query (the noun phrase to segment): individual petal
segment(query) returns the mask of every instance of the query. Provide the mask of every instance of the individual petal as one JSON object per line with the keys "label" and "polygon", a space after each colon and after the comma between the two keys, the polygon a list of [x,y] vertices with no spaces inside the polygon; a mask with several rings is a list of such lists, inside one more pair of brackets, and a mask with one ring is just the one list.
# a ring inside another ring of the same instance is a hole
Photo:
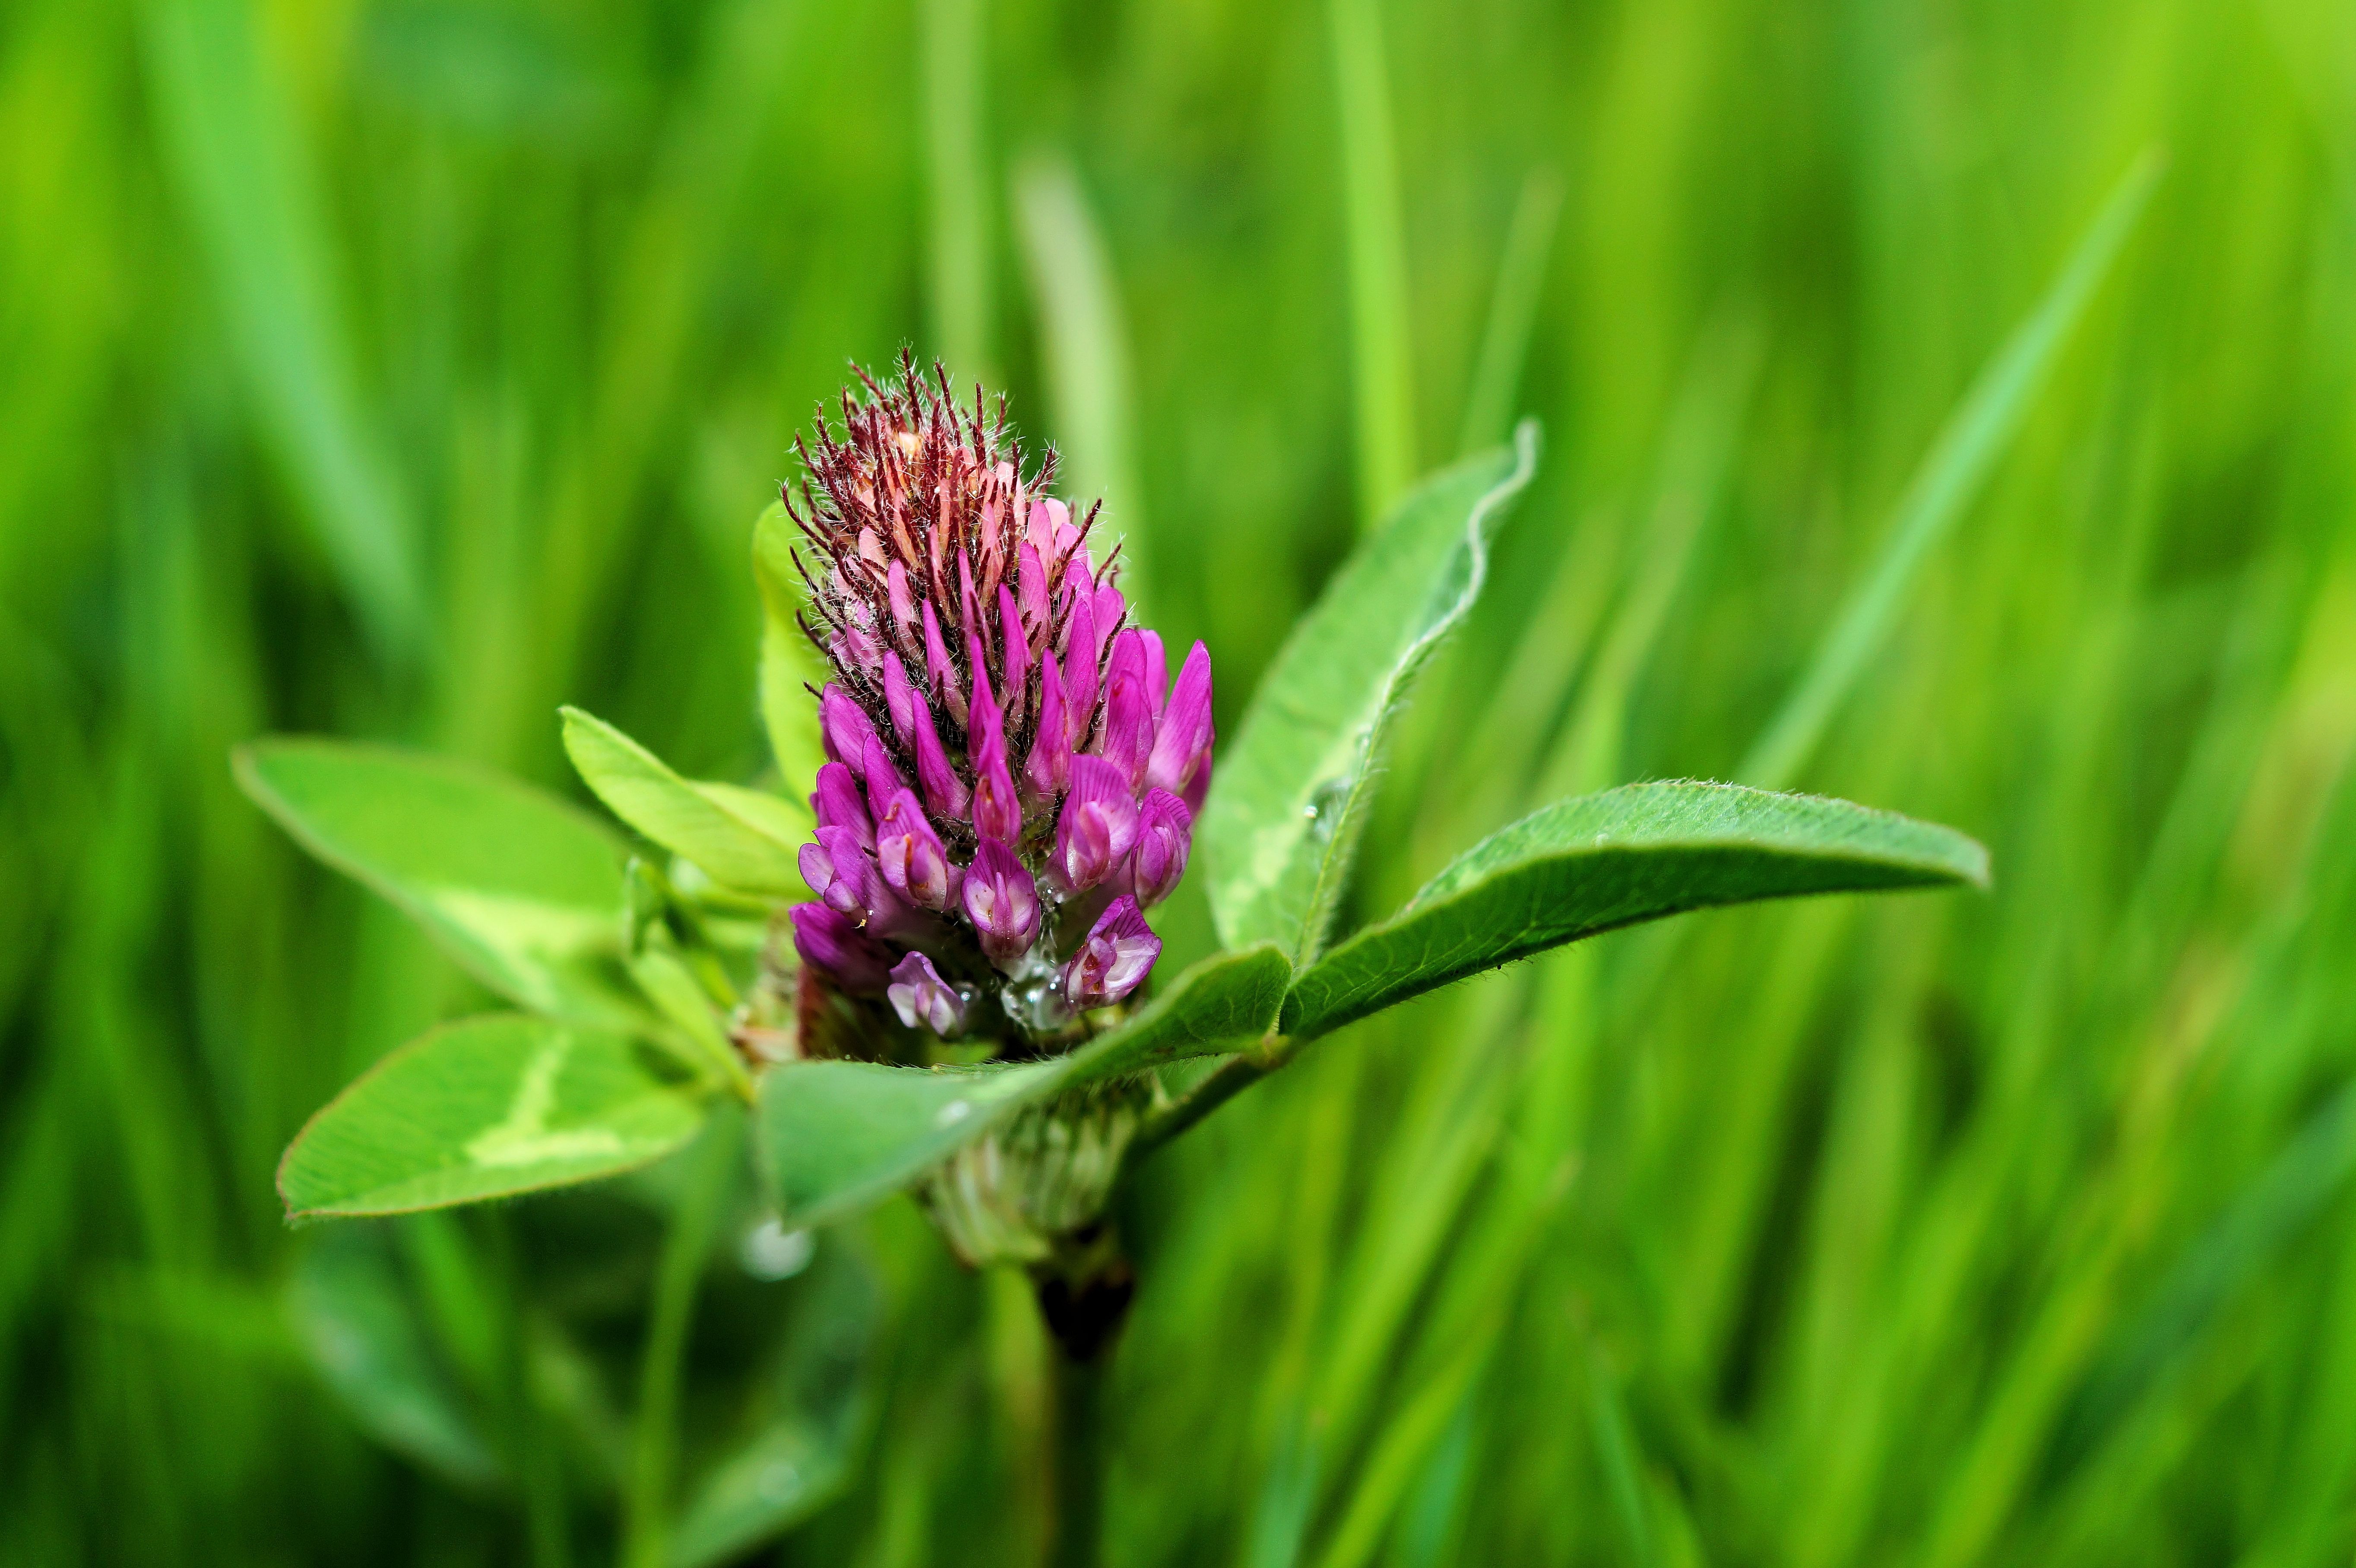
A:
{"label": "individual petal", "polygon": [[1112,638],[1120,625],[1126,607],[1125,597],[1108,580],[1100,580],[1093,594],[1092,610],[1099,639]]}
{"label": "individual petal", "polygon": [[913,687],[897,655],[887,651],[883,657],[884,687],[887,709],[895,734],[903,746],[914,749],[914,708],[925,699]]}
{"label": "individual petal", "polygon": [[914,710],[917,779],[927,809],[949,820],[962,819],[968,811],[969,791],[950,763],[936,730],[928,705],[920,705]]}
{"label": "individual petal", "polygon": [[1198,640],[1191,648],[1159,720],[1145,774],[1146,784],[1184,796],[1200,771],[1206,770],[1213,743],[1211,662],[1205,645]]}
{"label": "individual petal", "polygon": [[1199,816],[1203,809],[1212,780],[1214,763],[1211,748],[1206,746],[1192,780],[1180,794],[1190,812]]}
{"label": "individual petal", "polygon": [[1190,852],[1193,814],[1177,795],[1162,788],[1149,789],[1140,811],[1139,833],[1132,860],[1132,882],[1139,903],[1149,907],[1166,898],[1183,878]]}
{"label": "individual petal", "polygon": [[905,1026],[913,1029],[924,1028],[943,1038],[953,1036],[962,1026],[966,1005],[963,997],[941,977],[929,958],[920,952],[910,952],[892,968],[886,996]]}
{"label": "individual petal", "polygon": [[1033,625],[1049,624],[1052,614],[1052,605],[1046,568],[1040,551],[1034,543],[1025,542],[1019,548],[1017,580],[1020,606]]}
{"label": "individual petal", "polygon": [[818,826],[850,828],[858,837],[862,848],[872,850],[874,842],[871,811],[862,797],[858,772],[843,762],[830,762],[819,767],[810,805]]}
{"label": "individual petal", "polygon": [[885,884],[914,905],[937,912],[948,910],[958,886],[958,873],[913,791],[903,789],[890,801],[876,821],[877,862]]}
{"label": "individual petal", "polygon": [[1140,628],[1138,635],[1145,651],[1144,665],[1144,685],[1157,720],[1162,710],[1168,688],[1165,653],[1160,634],[1149,628]]}
{"label": "individual petal", "polygon": [[825,749],[831,760],[857,764],[864,754],[864,741],[874,734],[873,723],[860,704],[838,683],[829,682],[820,693],[821,732]]}
{"label": "individual petal", "polygon": [[820,902],[809,902],[793,905],[787,913],[794,929],[795,948],[806,964],[827,974],[844,990],[858,994],[873,995],[884,990],[893,956],[888,949],[858,929],[846,915]]}
{"label": "individual petal", "polygon": [[1132,629],[1116,635],[1107,673],[1105,704],[1094,750],[1119,766],[1133,792],[1142,784],[1147,762],[1153,746],[1156,728],[1151,700],[1147,689],[1146,660],[1147,649],[1142,636]]}
{"label": "individual petal", "polygon": [[831,827],[818,828],[817,842],[800,846],[797,862],[803,880],[826,906],[863,923],[867,914],[867,858],[855,835],[849,828]]}
{"label": "individual petal", "polygon": [[1032,877],[1011,849],[996,838],[982,837],[963,882],[962,904],[987,956],[1001,970],[1014,970],[1035,941],[1042,923],[1042,909]]}
{"label": "individual petal", "polygon": [[[972,702],[987,701],[995,709],[997,699],[990,679],[987,645],[978,623],[969,625],[966,652],[972,683]],[[970,712],[966,723],[969,728],[976,722]]]}
{"label": "individual petal", "polygon": [[1021,699],[1029,681],[1031,656],[1022,613],[1011,587],[1001,582],[998,593],[1001,647],[1001,671],[1007,703],[1020,711]]}
{"label": "individual petal", "polygon": [[925,635],[926,683],[930,696],[945,704],[957,722],[961,725],[967,720],[964,694],[958,684],[932,603],[928,598],[921,603],[921,613]]}
{"label": "individual petal", "polygon": [[1025,782],[1036,801],[1051,801],[1068,785],[1073,758],[1067,727],[1066,696],[1058,662],[1052,651],[1044,656],[1040,709],[1033,743],[1025,768]]}
{"label": "individual petal", "polygon": [[908,784],[879,738],[870,736],[862,763],[862,782],[870,816],[880,816],[884,805]]}
{"label": "individual petal", "polygon": [[1150,974],[1160,955],[1162,944],[1146,923],[1135,899],[1124,896],[1109,904],[1065,967],[1061,986],[1068,1005],[1083,1011],[1117,1003],[1132,995]]}
{"label": "individual petal", "polygon": [[1116,765],[1093,754],[1073,758],[1070,789],[1059,816],[1051,864],[1065,891],[1077,892],[1098,885],[1115,869],[1135,844],[1138,829],[1137,809],[1128,781]]}
{"label": "individual petal", "polygon": [[976,757],[974,763],[976,778],[971,795],[971,817],[978,834],[1012,842],[1019,841],[1022,835],[1023,807],[1008,762],[1002,740]]}
{"label": "individual petal", "polygon": [[1001,717],[985,681],[977,679],[971,714],[969,759],[975,776],[970,801],[971,816],[978,835],[1012,843],[1020,840],[1023,813],[1009,763]]}
{"label": "individual petal", "polygon": [[1032,503],[1028,528],[1029,540],[1043,557],[1051,561],[1055,559],[1058,552],[1057,541],[1062,531],[1069,527],[1068,507],[1062,501],[1051,498],[1042,498]]}
{"label": "individual petal", "polygon": [[968,552],[960,549],[958,558],[960,624],[970,636],[981,624],[980,602],[977,596]]}
{"label": "individual petal", "polygon": [[904,627],[913,631],[916,624],[916,611],[905,568],[902,561],[894,558],[887,567],[887,599],[894,621]]}
{"label": "individual petal", "polygon": [[1091,598],[1083,594],[1073,610],[1066,628],[1064,662],[1067,700],[1067,721],[1070,743],[1075,750],[1086,747],[1095,722],[1101,655]]}

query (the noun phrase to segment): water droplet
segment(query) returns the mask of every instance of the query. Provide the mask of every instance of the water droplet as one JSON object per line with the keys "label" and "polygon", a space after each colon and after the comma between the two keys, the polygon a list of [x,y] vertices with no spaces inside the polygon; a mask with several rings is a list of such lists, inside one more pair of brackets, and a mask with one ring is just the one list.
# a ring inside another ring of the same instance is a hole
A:
{"label": "water droplet", "polygon": [[780,1460],[766,1466],[761,1473],[759,1484],[761,1492],[766,1499],[774,1503],[782,1503],[790,1499],[799,1489],[800,1480],[798,1469],[792,1463]]}
{"label": "water droplet", "polygon": [[740,1263],[749,1275],[766,1281],[777,1281],[791,1277],[806,1268],[814,1252],[814,1238],[808,1229],[787,1230],[776,1218],[769,1218],[752,1228],[742,1240],[739,1251]]}
{"label": "water droplet", "polygon": [[958,1099],[949,1102],[942,1106],[936,1115],[936,1125],[944,1128],[953,1125],[966,1118],[971,1112],[972,1107],[967,1100]]}
{"label": "water droplet", "polygon": [[1321,842],[1331,837],[1336,830],[1347,803],[1352,780],[1346,775],[1328,780],[1316,789],[1303,812],[1311,838]]}

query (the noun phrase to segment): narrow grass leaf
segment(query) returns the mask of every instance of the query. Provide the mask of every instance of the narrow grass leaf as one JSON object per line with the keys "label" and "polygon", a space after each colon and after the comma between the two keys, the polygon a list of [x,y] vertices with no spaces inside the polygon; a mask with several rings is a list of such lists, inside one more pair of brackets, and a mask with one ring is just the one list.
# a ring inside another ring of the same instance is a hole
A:
{"label": "narrow grass leaf", "polygon": [[1280,651],[1245,718],[1237,743],[1224,751],[1202,822],[1209,894],[1221,935],[1230,948],[1269,941],[1304,961],[1319,949],[1347,871],[1354,837],[1363,821],[1385,733],[1425,662],[1470,610],[1484,583],[1490,534],[1535,469],[1537,426],[1525,422],[1513,447],[1467,461],[1425,482],[1350,560]]}
{"label": "narrow grass leaf", "polygon": [[1375,0],[1329,0],[1329,20],[1335,62],[1351,315],[1359,511],[1363,528],[1372,529],[1385,517],[1418,472],[1405,228],[1401,215],[1381,15]]}
{"label": "narrow grass leaf", "polygon": [[800,899],[809,896],[797,866],[797,850],[810,838],[815,825],[806,805],[762,791],[686,780],[618,729],[578,709],[562,709],[565,750],[585,783],[618,816],[656,843],[691,861],[723,886],[774,897]]}
{"label": "narrow grass leaf", "polygon": [[2126,1321],[2101,1352],[2057,1426],[2044,1471],[2048,1491],[2092,1456],[2146,1394],[2171,1373],[2242,1289],[2341,1195],[2356,1169],[2356,1087],[2345,1088],[2312,1115],[2301,1131],[2184,1252],[2140,1311]]}
{"label": "narrow grass leaf", "polygon": [[289,475],[328,560],[380,654],[394,663],[415,663],[426,650],[428,613],[409,508],[360,394],[323,202],[305,157],[294,110],[255,37],[255,12],[234,0],[166,0],[147,9],[147,52],[165,157],[209,260],[216,290],[263,435]]}
{"label": "narrow grass leaf", "polygon": [[1103,498],[1107,517],[1124,536],[1122,588],[1133,603],[1148,596],[1151,551],[1137,474],[1129,336],[1108,246],[1071,160],[1060,155],[1037,155],[1017,168],[1013,193],[1039,325],[1062,473],[1076,496]]}
{"label": "narrow grass leaf", "polygon": [[755,519],[753,542],[754,574],[763,604],[764,624],[759,664],[759,688],[762,715],[780,775],[794,788],[813,778],[826,760],[816,703],[809,692],[828,678],[817,651],[796,620],[803,606],[803,589],[791,555],[797,532],[781,502],[772,502]]}
{"label": "narrow grass leaf", "polygon": [[446,1025],[392,1052],[315,1115],[287,1149],[277,1181],[291,1219],[397,1213],[446,1206],[595,1179],[645,1165],[685,1143],[705,1119],[705,1089],[674,1057],[648,1042],[617,1031],[568,1026],[516,1015],[492,1015]]}
{"label": "narrow grass leaf", "polygon": [[1023,1109],[1062,1091],[1168,1061],[1218,1052],[1263,1034],[1275,1019],[1290,970],[1280,951],[1264,945],[1200,962],[1139,1014],[1069,1054],[1040,1062],[929,1070],[839,1061],[787,1063],[769,1069],[759,1083],[758,1135],[761,1159],[784,1215],[796,1225],[825,1222],[886,1196]]}
{"label": "narrow grass leaf", "polygon": [[622,966],[623,844],[595,819],[551,795],[508,777],[449,760],[386,748],[318,740],[278,739],[240,749],[235,772],[244,790],[310,851],[402,909],[484,984],[523,1007],[553,1018],[623,1028],[637,1027],[648,1014]]}
{"label": "narrow grass leaf", "polygon": [[1772,789],[1787,786],[1814,752],[1838,705],[1889,635],[1917,574],[1976,495],[2019,427],[2048,371],[2143,210],[2161,167],[2158,156],[2147,154],[2129,170],[2033,313],[2016,328],[1944,426],[1904,493],[1884,546],[1869,574],[1853,592],[1799,681],[1737,771],[1741,780]]}
{"label": "narrow grass leaf", "polygon": [[1290,1035],[1312,1036],[1460,978],[1601,932],[1698,908],[1814,893],[1987,883],[1987,852],[1973,840],[1950,829],[1835,800],[1773,794],[1725,784],[1671,783],[1633,785],[1554,805],[1492,836],[1441,871],[1393,918],[1356,934],[1298,976],[1286,1003],[1282,1028]]}
{"label": "narrow grass leaf", "polygon": [[434,1355],[421,1312],[380,1229],[344,1227],[318,1233],[302,1250],[287,1285],[286,1311],[311,1364],[354,1424],[377,1441],[471,1491],[487,1489],[502,1480],[502,1468],[451,1371]]}
{"label": "narrow grass leaf", "polygon": [[873,1410],[878,1301],[875,1280],[849,1249],[823,1245],[813,1267],[789,1285],[781,1353],[759,1381],[751,1431],[738,1445],[723,1451],[693,1482],[668,1541],[669,1568],[701,1568],[737,1558],[803,1520],[840,1493],[854,1476],[855,1448]]}
{"label": "narrow grass leaf", "polygon": [[1506,234],[1479,354],[1471,378],[1458,451],[1469,456],[1506,438],[1537,315],[1563,199],[1563,181],[1553,169],[1540,166],[1526,176]]}

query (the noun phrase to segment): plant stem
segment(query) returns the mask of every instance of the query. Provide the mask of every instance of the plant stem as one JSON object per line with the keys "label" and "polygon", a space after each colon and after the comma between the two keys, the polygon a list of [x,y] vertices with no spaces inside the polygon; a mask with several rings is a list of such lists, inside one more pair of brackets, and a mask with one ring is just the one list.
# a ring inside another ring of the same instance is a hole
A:
{"label": "plant stem", "polygon": [[1052,1424],[1052,1524],[1047,1560],[1053,1568],[1094,1568],[1101,1561],[1103,1468],[1102,1403],[1108,1358],[1102,1355],[1085,1360],[1076,1359],[1059,1343],[1051,1342],[1050,1361],[1054,1400]]}
{"label": "plant stem", "polygon": [[1046,1560],[1055,1568],[1094,1568],[1102,1555],[1103,1398],[1113,1348],[1133,1296],[1135,1275],[1112,1223],[1099,1222],[1059,1238],[1053,1253],[1031,1270],[1036,1297],[1048,1335],[1054,1406],[1050,1438],[1052,1531]]}
{"label": "plant stem", "polygon": [[1251,1050],[1229,1059],[1180,1099],[1146,1120],[1124,1154],[1124,1166],[1132,1167],[1176,1136],[1184,1133],[1234,1096],[1290,1062],[1306,1040],[1273,1035]]}
{"label": "plant stem", "polygon": [[681,1371],[697,1288],[712,1238],[735,1184],[744,1130],[742,1115],[723,1100],[703,1134],[687,1155],[688,1167],[658,1264],[650,1318],[643,1357],[631,1467],[624,1504],[624,1563],[627,1568],[660,1568],[665,1561]]}

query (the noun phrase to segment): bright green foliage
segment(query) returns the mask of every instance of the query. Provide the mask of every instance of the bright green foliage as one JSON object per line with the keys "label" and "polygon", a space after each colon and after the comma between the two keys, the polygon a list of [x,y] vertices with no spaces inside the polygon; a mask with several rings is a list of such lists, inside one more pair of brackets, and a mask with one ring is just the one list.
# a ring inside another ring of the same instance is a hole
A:
{"label": "bright green foliage", "polygon": [[1066,1071],[1060,1062],[1045,1061],[998,1068],[919,1069],[839,1060],[787,1063],[765,1074],[760,1084],[759,1136],[766,1178],[783,1213],[796,1225],[825,1222],[890,1195],[1059,1082]]}
{"label": "bright green foliage", "polygon": [[765,792],[733,785],[686,781],[633,740],[593,716],[570,707],[562,711],[565,749],[582,777],[616,815],[657,843],[687,859],[724,886],[774,897],[798,899],[809,896],[795,863],[796,849],[809,838],[814,824],[808,806]]}
{"label": "bright green foliage", "polygon": [[277,1179],[290,1215],[295,1219],[396,1213],[505,1196],[609,1176],[647,1164],[683,1144],[702,1122],[703,1085],[679,1061],[647,1041],[620,1032],[496,1014],[451,1024],[394,1051],[319,1112],[287,1151]]}
{"label": "bright green foliage", "polygon": [[822,1223],[884,1197],[995,1127],[1017,1111],[1061,1092],[1154,1065],[1234,1050],[1274,1025],[1290,967],[1271,945],[1204,960],[1138,1014],[1066,1055],[1040,1062],[929,1071],[849,1061],[810,1061],[775,1067],[761,1081],[759,1130],[763,1163],[782,1211],[793,1223]]}
{"label": "bright green foliage", "polygon": [[647,1017],[621,966],[623,847],[608,830],[575,808],[513,780],[438,757],[329,741],[276,740],[241,749],[237,757],[238,778],[249,794],[313,852],[397,904],[489,987],[537,1012],[586,1023],[632,1027]]}
{"label": "bright green foliage", "polygon": [[816,707],[809,692],[825,680],[821,659],[795,618],[802,607],[803,592],[791,557],[798,535],[781,503],[773,502],[758,515],[753,532],[753,570],[762,608],[757,689],[763,720],[779,775],[798,789],[825,761]]}
{"label": "bright green foliage", "polygon": [[1471,609],[1486,577],[1490,538],[1512,499],[1530,480],[1537,456],[1537,430],[1526,424],[1512,448],[1472,458],[1431,479],[1408,496],[1339,574],[1288,640],[1262,683],[1239,734],[1222,749],[1200,829],[1212,902],[1221,933],[1232,948],[1267,941],[1304,961],[1317,953],[1342,892],[1390,727],[1422,667]]}
{"label": "bright green foliage", "polygon": [[384,1233],[359,1227],[335,1227],[303,1254],[287,1285],[287,1313],[316,1365],[344,1406],[372,1436],[469,1489],[481,1490],[504,1478],[502,1463],[485,1438],[454,1371],[437,1359],[422,1315],[406,1289]]}
{"label": "bright green foliage", "polygon": [[[690,777],[807,789],[809,645],[747,588],[746,522],[796,471],[791,434],[858,360],[966,343],[1077,476],[1133,458],[1143,502],[1101,522],[1150,567],[1148,624],[1217,655],[1222,771],[1280,644],[1381,509],[1377,486],[1537,416],[1547,455],[1496,539],[1488,588],[1396,725],[1334,932],[1377,924],[1470,846],[1551,803],[1636,778],[1725,777],[1847,797],[1960,826],[1990,846],[1988,895],[1822,899],[1712,912],[1585,940],[1352,1023],[1136,1167],[1118,1213],[1141,1286],[1108,1371],[1108,1560],[1141,1568],[1440,1568],[1450,1563],[2329,1568],[2349,1559],[2356,1456],[2356,1177],[2347,1163],[2356,933],[2356,10],[2340,0],[2062,0],[2042,4],[1389,0],[1295,5],[422,0],[14,0],[0,26],[0,1564],[605,1564],[679,1163],[522,1200],[289,1230],[268,1175],[303,1121],[388,1050],[484,1005],[488,928],[420,927],[296,849],[231,782],[230,748],[275,731],[366,737],[483,763],[605,816],[566,763],[558,706],[594,710]],[[841,1481],[769,1554],[794,1563],[1035,1560],[1051,1403],[1020,1278],[960,1271],[905,1200],[827,1228],[790,1278],[749,1266],[766,1200],[741,1168],[687,1276],[669,1544],[703,1541],[703,1501],[781,1411],[766,1369],[830,1333],[825,1270],[873,1266],[871,1376]],[[338,1316],[408,1344],[505,1482],[475,1486],[357,1405],[327,1339],[285,1309],[323,1251],[376,1237],[402,1287],[327,1266]],[[1013,161],[1065,162],[1115,310],[1055,295],[1078,268],[1018,264]],[[1212,948],[1202,843],[1186,888],[1154,913],[1173,976]],[[618,976],[621,897],[600,882],[595,941]],[[1130,368],[1125,411],[1073,378],[1088,363]],[[2166,161],[2132,225],[2115,224],[2150,148]],[[464,1271],[409,1233],[424,1219],[458,1238]],[[980,35],[968,53],[918,20],[946,14]]]}
{"label": "bright green foliage", "polygon": [[1289,1034],[1315,1035],[1465,976],[1603,931],[1700,908],[1806,894],[1987,883],[1987,857],[1981,846],[1952,830],[1835,800],[1772,794],[1724,784],[1670,783],[1633,785],[1551,805],[1483,840],[1433,879],[1396,915],[1351,937],[1300,975],[1287,998],[1281,1028]]}
{"label": "bright green foliage", "polygon": [[743,1383],[749,1396],[730,1441],[719,1447],[680,1504],[667,1554],[671,1568],[693,1568],[741,1559],[747,1551],[812,1515],[852,1480],[875,1411],[874,1384],[863,1374],[880,1333],[881,1291],[870,1267],[845,1248],[822,1252],[792,1286],[797,1296],[790,1317],[776,1327],[775,1346]]}

